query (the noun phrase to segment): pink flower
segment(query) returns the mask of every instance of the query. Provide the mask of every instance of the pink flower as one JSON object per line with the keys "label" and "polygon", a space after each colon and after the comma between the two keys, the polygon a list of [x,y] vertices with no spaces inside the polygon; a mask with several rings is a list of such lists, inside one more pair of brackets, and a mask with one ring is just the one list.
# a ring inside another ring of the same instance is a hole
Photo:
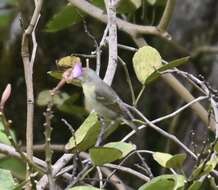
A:
{"label": "pink flower", "polygon": [[79,63],[75,64],[75,65],[72,72],[72,77],[75,78],[76,78],[82,75],[82,65]]}

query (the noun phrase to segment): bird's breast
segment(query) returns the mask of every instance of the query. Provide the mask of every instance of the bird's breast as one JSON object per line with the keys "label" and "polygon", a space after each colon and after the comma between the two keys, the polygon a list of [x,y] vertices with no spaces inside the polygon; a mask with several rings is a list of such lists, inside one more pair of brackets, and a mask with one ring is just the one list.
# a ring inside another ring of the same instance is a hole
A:
{"label": "bird's breast", "polygon": [[113,111],[104,106],[102,103],[97,101],[96,98],[95,90],[95,86],[90,84],[84,84],[83,87],[83,91],[85,99],[85,106],[87,110],[87,111],[92,112],[90,111],[95,111],[101,116],[105,118],[111,119],[115,119],[117,117],[117,113],[116,113]]}

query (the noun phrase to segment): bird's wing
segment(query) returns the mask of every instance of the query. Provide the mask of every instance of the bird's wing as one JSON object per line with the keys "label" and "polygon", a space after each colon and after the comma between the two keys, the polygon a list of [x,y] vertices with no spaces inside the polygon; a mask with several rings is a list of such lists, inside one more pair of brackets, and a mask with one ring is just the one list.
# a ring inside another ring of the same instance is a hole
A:
{"label": "bird's wing", "polygon": [[[98,102],[99,102],[106,107],[111,110],[115,112],[120,115],[125,115],[125,110],[123,108],[122,101],[119,97],[111,87],[103,83],[102,83],[98,85],[97,85],[95,89],[96,98]],[[104,85],[104,88],[103,88],[99,85]]]}

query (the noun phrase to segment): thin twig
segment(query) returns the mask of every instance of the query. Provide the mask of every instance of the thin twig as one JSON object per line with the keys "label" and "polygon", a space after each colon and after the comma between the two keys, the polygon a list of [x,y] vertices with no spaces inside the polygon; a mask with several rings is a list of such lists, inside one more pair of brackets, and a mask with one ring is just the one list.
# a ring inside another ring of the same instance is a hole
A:
{"label": "thin twig", "polygon": [[170,134],[157,126],[154,124],[143,115],[139,110],[132,106],[126,105],[127,107],[131,109],[142,118],[145,122],[145,124],[147,124],[156,131],[163,135],[164,136],[172,140],[173,141],[185,150],[190,156],[196,160],[197,158],[197,156],[185,145],[175,136],[171,134]]}
{"label": "thin twig", "polygon": [[[130,153],[119,163],[119,165],[117,166],[120,166],[124,164],[126,160],[127,160],[138,151],[134,151]],[[108,180],[110,180],[110,179],[117,171],[118,170],[120,169],[118,168],[119,167],[115,168],[107,178],[107,180],[104,184],[104,188],[106,185]],[[151,179],[145,176],[145,178],[149,179],[149,180]],[[149,154],[152,152],[148,151]]]}
{"label": "thin twig", "polygon": [[143,158],[139,152],[136,152],[137,155],[141,161],[144,169],[145,169],[147,174],[148,174],[150,179],[152,179],[154,177],[153,173],[152,173],[150,168],[147,163],[146,163],[144,158]]}
{"label": "thin twig", "polygon": [[160,21],[158,25],[158,27],[162,32],[165,31],[166,31],[172,17],[173,12],[176,2],[176,0],[168,0],[163,14]]}
{"label": "thin twig", "polygon": [[150,178],[132,169],[128,167],[120,166],[122,165],[108,164],[104,164],[104,167],[106,167],[122,171],[128,173],[137,177],[143,180],[144,181],[148,182],[149,180],[150,182]]}
{"label": "thin twig", "polygon": [[106,38],[108,33],[109,28],[108,25],[107,25],[104,31],[103,36],[98,47],[96,49],[96,72],[99,77],[101,65],[101,55],[102,51],[101,49],[104,45],[105,47],[106,42]]}
{"label": "thin twig", "polygon": [[[47,176],[49,184],[49,189],[56,189],[56,188],[52,174],[52,158],[53,150],[51,148],[51,135],[52,129],[51,124],[51,120],[53,117],[53,113],[52,108],[53,104],[52,102],[48,104],[46,111],[44,114],[46,120],[44,124],[45,128],[44,134],[45,136],[45,155],[47,166]],[[53,95],[52,98],[53,100]]]}
{"label": "thin twig", "polygon": [[[156,123],[160,122],[167,119],[171,118],[175,116],[193,104],[199,101],[204,100],[208,98],[207,96],[201,96],[197,98],[181,107],[175,111],[171,113],[156,119],[151,121],[153,124]],[[133,130],[125,136],[121,141],[123,142],[126,141],[135,134],[135,131]],[[141,130],[145,128],[146,126],[147,125],[143,125],[139,127],[138,126],[138,130]]]}
{"label": "thin twig", "polygon": [[146,87],[145,85],[142,85],[142,87],[134,103],[133,104],[136,108],[137,106],[137,105]]}
{"label": "thin twig", "polygon": [[103,177],[102,172],[100,167],[96,167],[98,173],[99,179],[99,188],[102,189],[103,189]]}
{"label": "thin twig", "polygon": [[77,56],[87,58],[94,58],[92,59],[96,58],[96,56],[94,53],[93,55],[91,54],[92,55],[86,54],[76,53],[72,53],[71,56]]}
{"label": "thin twig", "polygon": [[124,69],[126,77],[127,83],[128,83],[131,94],[133,104],[135,101],[135,95],[132,83],[128,70],[126,63],[122,60],[123,59],[118,56],[118,59],[122,65]]}
{"label": "thin twig", "polygon": [[218,54],[218,47],[216,46],[202,46],[200,47],[199,47],[192,52],[191,57],[191,58],[195,58],[204,53],[209,54]]}
{"label": "thin twig", "polygon": [[120,44],[118,42],[118,48],[130,51],[135,52],[139,49],[132,47],[126,45]]}
{"label": "thin twig", "polygon": [[89,165],[91,164],[86,164],[86,165],[73,181],[67,186],[66,190],[69,190],[69,188],[73,187],[73,186],[79,182],[79,181],[84,179],[94,168],[94,166]]}

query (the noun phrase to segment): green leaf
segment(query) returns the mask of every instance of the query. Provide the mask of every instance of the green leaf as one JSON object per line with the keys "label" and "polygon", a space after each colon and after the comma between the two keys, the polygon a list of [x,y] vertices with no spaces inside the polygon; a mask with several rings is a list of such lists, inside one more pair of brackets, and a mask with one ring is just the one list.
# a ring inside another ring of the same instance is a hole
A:
{"label": "green leaf", "polygon": [[81,21],[84,18],[82,18],[84,15],[80,10],[69,4],[64,7],[55,15],[53,17],[46,25],[46,31],[49,32],[56,32],[67,28]]}
{"label": "green leaf", "polygon": [[0,120],[0,131],[4,131],[4,126],[2,122]]}
{"label": "green leaf", "polygon": [[[51,100],[52,97],[51,96],[50,90],[44,90],[40,92],[37,99],[37,104],[40,106],[44,106],[48,105],[48,104]],[[63,105],[64,102],[68,99],[69,99],[70,96],[67,93],[63,92],[61,93],[57,93],[59,94],[54,95],[54,100],[53,98],[54,103],[56,106],[60,106]]]}
{"label": "green leaf", "polygon": [[[48,71],[47,73],[52,77],[56,79],[61,80],[62,79],[63,71]],[[73,80],[69,83],[71,83],[76,86],[81,87],[80,81],[79,83],[78,80]]]}
{"label": "green leaf", "polygon": [[202,163],[193,171],[192,176],[193,179],[200,178],[202,176],[207,175],[214,170],[218,162],[218,159],[215,157],[213,158],[206,163],[207,164]]}
{"label": "green leaf", "polygon": [[48,71],[47,73],[52,77],[56,79],[61,80],[62,78],[63,72],[61,71]]}
{"label": "green leaf", "polygon": [[96,188],[92,186],[77,186],[69,189],[70,190],[104,190],[102,189]]}
{"label": "green leaf", "polygon": [[217,153],[218,151],[218,143],[217,141],[214,147],[214,149]]}
{"label": "green leaf", "polygon": [[10,170],[13,176],[15,176],[17,178],[21,179],[25,179],[25,175],[26,167],[25,163],[18,159],[9,157],[10,156],[6,156],[0,159],[0,168],[8,170]]}
{"label": "green leaf", "polygon": [[123,158],[131,152],[135,150],[136,150],[136,145],[130,143],[122,142],[118,141],[120,142],[112,142],[104,145],[104,147],[116,148],[117,149],[121,151],[122,153],[121,157],[119,158]]}
{"label": "green leaf", "polygon": [[76,101],[75,97],[76,98],[80,96],[76,96],[79,94],[75,94],[73,95],[68,99],[65,101],[64,102],[62,105],[58,106],[58,110],[59,110],[65,113],[76,116],[76,117],[83,118],[85,116],[87,116],[87,113],[85,109],[83,109],[85,108],[80,106],[74,105],[75,100]]}
{"label": "green leaf", "polygon": [[105,147],[93,147],[95,148],[91,148],[89,151],[90,156],[93,163],[98,166],[102,166],[107,163],[110,163],[117,160],[122,157],[122,152],[119,150],[115,148]]}
{"label": "green leaf", "polygon": [[218,190],[218,186],[216,185],[216,181],[214,177],[209,177],[207,178],[209,182],[209,189],[212,190]]}
{"label": "green leaf", "polygon": [[159,163],[162,167],[166,167],[167,161],[171,159],[173,156],[173,155],[166,153],[156,152],[152,155],[154,159],[154,160]]}
{"label": "green leaf", "polygon": [[142,0],[121,0],[118,5],[117,8],[117,12],[122,13],[130,13],[135,11],[139,8],[140,8],[142,4]]}
{"label": "green leaf", "polygon": [[143,0],[145,1],[149,4],[153,6],[155,5],[156,6],[162,6],[166,4],[167,0]]}
{"label": "green leaf", "polygon": [[154,160],[158,162],[162,167],[171,168],[181,168],[186,158],[186,154],[180,154],[172,155],[167,153],[155,152],[153,155]]}
{"label": "green leaf", "polygon": [[105,7],[104,0],[91,0],[91,3],[96,6],[100,8],[105,9]]}
{"label": "green leaf", "polygon": [[6,10],[2,10],[1,12],[0,10],[0,28],[2,28],[7,27],[10,23],[12,16],[11,11]]}
{"label": "green leaf", "polygon": [[2,0],[0,1],[2,4],[6,4],[13,5],[17,4],[17,0]]}
{"label": "green leaf", "polygon": [[200,190],[201,187],[203,183],[202,181],[194,181],[190,187],[189,186],[188,190]]}
{"label": "green leaf", "polygon": [[176,190],[183,187],[185,183],[185,177],[181,175],[162,175],[154,178],[150,181],[139,188],[138,190]]}
{"label": "green leaf", "polygon": [[74,136],[71,137],[69,141],[66,145],[65,147],[68,151],[69,150],[71,149],[72,151],[76,150],[80,151],[84,151],[93,146],[95,143],[100,132],[100,125],[98,119],[97,113],[96,112],[92,112],[86,119],[83,123],[76,131],[74,135]]}
{"label": "green leaf", "polygon": [[11,145],[10,141],[7,136],[4,132],[0,131],[0,143],[7,144],[7,145]]}
{"label": "green leaf", "polygon": [[175,155],[166,162],[166,167],[169,168],[181,168],[186,158],[186,154],[177,154]]}
{"label": "green leaf", "polygon": [[154,5],[155,4],[157,0],[147,0],[147,1],[150,5]]}
{"label": "green leaf", "polygon": [[16,185],[14,180],[12,176],[10,171],[2,169],[0,169],[0,189],[3,190],[12,190],[15,186]]}
{"label": "green leaf", "polygon": [[172,69],[172,68],[180,66],[188,63],[190,59],[190,57],[188,56],[186,57],[180,58],[172,61],[167,64],[162,66],[158,69],[154,71],[151,75],[147,77],[145,84],[148,84],[156,79],[160,76],[160,72],[162,72],[168,69]]}
{"label": "green leaf", "polygon": [[[7,144],[7,145],[11,145],[11,143],[8,137],[5,133],[3,124],[0,120],[0,143]],[[16,141],[16,139],[14,131],[10,129],[9,132],[10,130],[10,134],[12,138]]]}
{"label": "green leaf", "polygon": [[161,57],[158,51],[154,48],[150,46],[145,46],[141,48],[134,54],[133,59],[133,64],[134,70],[139,81],[143,84],[145,83],[147,79],[151,74],[162,66]]}

